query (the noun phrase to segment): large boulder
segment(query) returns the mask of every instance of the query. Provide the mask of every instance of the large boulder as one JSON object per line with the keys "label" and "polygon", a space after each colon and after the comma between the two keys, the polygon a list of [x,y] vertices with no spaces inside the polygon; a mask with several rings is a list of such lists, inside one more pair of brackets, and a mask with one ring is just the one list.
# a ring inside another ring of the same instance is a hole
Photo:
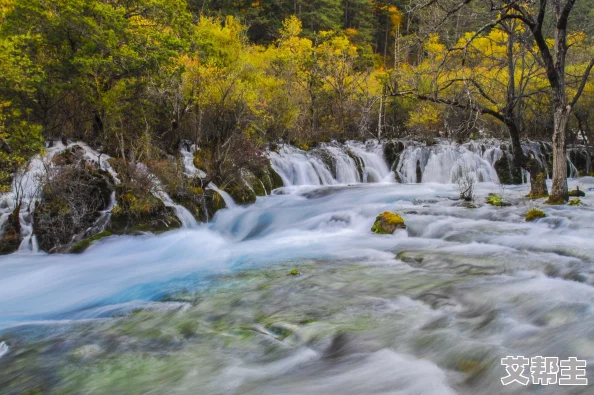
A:
{"label": "large boulder", "polygon": [[371,231],[377,234],[392,234],[398,229],[406,229],[405,223],[403,219],[400,215],[393,213],[389,212],[385,212],[377,216],[374,224],[371,229]]}
{"label": "large boulder", "polygon": [[57,155],[54,159],[55,168],[48,172],[42,183],[40,199],[33,213],[34,232],[40,249],[47,252],[67,252],[74,242],[93,235],[89,231],[101,216],[101,212],[107,209],[110,205],[113,188],[113,181],[108,172],[96,168],[84,159],[82,149],[76,146]]}

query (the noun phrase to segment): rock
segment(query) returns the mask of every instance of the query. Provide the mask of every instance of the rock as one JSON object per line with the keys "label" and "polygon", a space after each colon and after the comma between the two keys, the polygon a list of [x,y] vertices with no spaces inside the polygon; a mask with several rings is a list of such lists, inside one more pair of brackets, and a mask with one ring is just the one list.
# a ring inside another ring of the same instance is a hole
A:
{"label": "rock", "polygon": [[533,209],[529,210],[524,219],[528,222],[536,220],[540,218],[542,218],[546,217],[546,214],[541,210],[535,208],[531,208]]}
{"label": "rock", "polygon": [[376,217],[376,220],[374,224],[371,229],[371,231],[377,234],[393,234],[396,229],[406,229],[406,226],[401,216],[397,214],[389,212],[384,212]]}
{"label": "rock", "polygon": [[145,232],[160,233],[170,230],[180,228],[182,224],[175,214],[174,208],[167,207],[161,200],[151,194],[137,194],[130,190],[126,190],[125,187],[118,186],[117,191],[117,204],[112,213],[109,230],[115,234],[140,234]]}
{"label": "rock", "polygon": [[579,186],[577,186],[576,189],[568,192],[568,196],[571,197],[584,197],[586,196],[585,192],[579,189]]}
{"label": "rock", "polygon": [[17,205],[13,212],[9,216],[5,226],[4,232],[0,236],[0,255],[4,255],[9,254],[14,252],[18,249],[21,242],[20,210],[20,205]]}
{"label": "rock", "polygon": [[39,248],[44,251],[52,253],[57,253],[67,252],[74,242],[92,236],[89,231],[101,216],[101,211],[106,210],[110,205],[113,188],[113,181],[110,175],[106,171],[95,168],[83,159],[81,149],[72,148],[63,153],[59,159],[55,160],[56,168],[49,177],[44,180],[42,185],[40,202],[36,205],[33,215],[33,225]]}
{"label": "rock", "polygon": [[422,176],[423,174],[421,166],[420,161],[417,161],[416,166],[416,181],[417,183],[421,183],[422,181]]}
{"label": "rock", "polygon": [[499,180],[501,184],[505,185],[522,184],[521,170],[514,167],[513,162],[504,150],[502,157],[494,163],[494,167],[498,176]]}
{"label": "rock", "polygon": [[581,206],[582,204],[580,199],[576,198],[577,199],[573,199],[568,203],[569,205],[570,206]]}
{"label": "rock", "polygon": [[93,236],[79,242],[72,247],[70,251],[71,253],[78,254],[83,252],[94,243],[94,242],[106,237],[113,235],[111,232],[107,231],[103,231],[103,232],[97,234]]}
{"label": "rock", "polygon": [[301,273],[296,269],[292,269],[289,273],[289,275],[294,276],[299,276]]}
{"label": "rock", "polygon": [[511,203],[504,201],[501,195],[490,193],[486,201],[486,203],[497,207],[504,207],[511,206]]}
{"label": "rock", "polygon": [[359,176],[361,182],[365,181],[364,180],[364,165],[363,160],[353,153],[352,151],[348,150],[347,153],[349,157],[353,160],[356,166]]}

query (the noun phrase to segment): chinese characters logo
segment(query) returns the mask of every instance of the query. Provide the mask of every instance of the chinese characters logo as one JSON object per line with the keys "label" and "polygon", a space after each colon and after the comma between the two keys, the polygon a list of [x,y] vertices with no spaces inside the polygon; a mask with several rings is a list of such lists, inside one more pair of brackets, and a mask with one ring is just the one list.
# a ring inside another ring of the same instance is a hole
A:
{"label": "chinese characters logo", "polygon": [[[552,385],[556,384],[561,385],[584,386],[588,384],[588,380],[586,377],[586,360],[579,360],[575,357],[571,357],[565,360],[560,360],[556,357],[548,357],[536,356],[529,359],[522,356],[508,356],[501,359],[501,363],[505,368],[508,375],[500,379],[503,385],[508,385],[514,383],[518,383],[522,385],[527,385],[530,381],[534,384],[548,385]],[[527,369],[529,370],[531,378],[524,374]]]}

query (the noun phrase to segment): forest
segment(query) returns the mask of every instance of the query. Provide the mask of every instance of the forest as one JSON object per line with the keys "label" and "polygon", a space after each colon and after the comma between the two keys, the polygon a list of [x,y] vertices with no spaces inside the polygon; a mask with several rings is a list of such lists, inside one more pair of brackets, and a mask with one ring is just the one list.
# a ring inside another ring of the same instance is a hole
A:
{"label": "forest", "polygon": [[[523,153],[522,142],[528,139],[553,143],[548,178],[553,178],[549,203],[567,202],[567,145],[580,144],[590,148],[594,142],[594,79],[590,76],[594,61],[594,2],[572,0],[562,9],[559,2],[499,1],[346,0],[282,1],[116,0],[1,0],[0,11],[0,191],[9,192],[32,158],[55,141],[81,141],[105,154],[122,179],[117,188],[117,210],[136,216],[155,210],[149,177],[137,168],[146,165],[176,201],[183,201],[200,220],[213,215],[220,199],[204,191],[212,180],[241,203],[253,202],[256,196],[281,184],[265,157],[281,143],[289,143],[306,151],[323,142],[335,141],[406,138],[433,144],[438,137],[460,142],[493,137],[510,140],[511,173],[504,183],[522,184],[522,171],[529,172],[532,198],[548,197],[546,165]],[[38,225],[45,217],[53,225],[56,213],[73,211],[73,196],[61,196],[66,188],[51,187],[73,180],[92,176],[76,165],[69,174],[46,173],[42,194],[46,203],[37,207]],[[193,160],[196,167],[207,174],[206,178],[189,179],[181,174],[180,146],[200,148]],[[105,197],[85,209],[90,214],[107,205]],[[245,171],[259,181],[246,190]]]}

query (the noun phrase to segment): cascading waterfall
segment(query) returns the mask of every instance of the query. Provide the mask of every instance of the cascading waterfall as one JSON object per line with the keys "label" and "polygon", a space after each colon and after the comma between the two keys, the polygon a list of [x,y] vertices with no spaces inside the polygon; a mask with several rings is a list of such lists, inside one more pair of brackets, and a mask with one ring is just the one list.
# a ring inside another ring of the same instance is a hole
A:
{"label": "cascading waterfall", "polygon": [[[499,179],[494,165],[506,155],[509,166],[513,166],[513,157],[507,145],[497,140],[474,141],[463,144],[459,144],[445,140],[440,140],[429,146],[413,141],[399,141],[402,148],[398,155],[395,163],[387,163],[384,153],[385,144],[369,141],[365,143],[350,141],[343,144],[335,143],[324,143],[310,151],[304,151],[295,147],[286,145],[282,146],[275,152],[270,152],[270,157],[273,168],[282,178],[285,186],[312,185],[327,185],[387,182],[418,183],[455,183],[462,174],[469,173],[479,182],[498,182]],[[551,148],[544,143],[534,142],[527,142],[522,144],[526,155],[535,157],[549,176]],[[575,150],[568,152],[569,178],[578,177],[578,170],[572,160]],[[580,153],[585,168],[591,169],[590,157],[586,154]],[[527,183],[530,175],[522,169],[523,178]]]}
{"label": "cascading waterfall", "polygon": [[[403,182],[414,183],[422,182],[445,183],[455,183],[461,173],[466,172],[473,174],[478,182],[498,182],[498,176],[493,166],[496,161],[500,159],[503,154],[499,148],[492,147],[483,151],[480,145],[473,143],[461,145],[445,141],[432,146],[409,145],[402,154],[400,161],[396,168]],[[418,179],[417,166],[422,170],[422,179]]]}
{"label": "cascading waterfall", "polygon": [[205,178],[206,174],[201,170],[195,167],[194,163],[194,159],[195,153],[197,149],[196,145],[191,143],[187,141],[182,142],[180,151],[183,167],[184,165],[184,172],[187,176],[192,177],[197,176],[201,178]]}
{"label": "cascading waterfall", "polygon": [[226,207],[230,209],[236,207],[237,205],[231,196],[226,192],[217,187],[218,186],[211,182],[207,187],[207,188],[216,192],[222,197],[226,205]]}

